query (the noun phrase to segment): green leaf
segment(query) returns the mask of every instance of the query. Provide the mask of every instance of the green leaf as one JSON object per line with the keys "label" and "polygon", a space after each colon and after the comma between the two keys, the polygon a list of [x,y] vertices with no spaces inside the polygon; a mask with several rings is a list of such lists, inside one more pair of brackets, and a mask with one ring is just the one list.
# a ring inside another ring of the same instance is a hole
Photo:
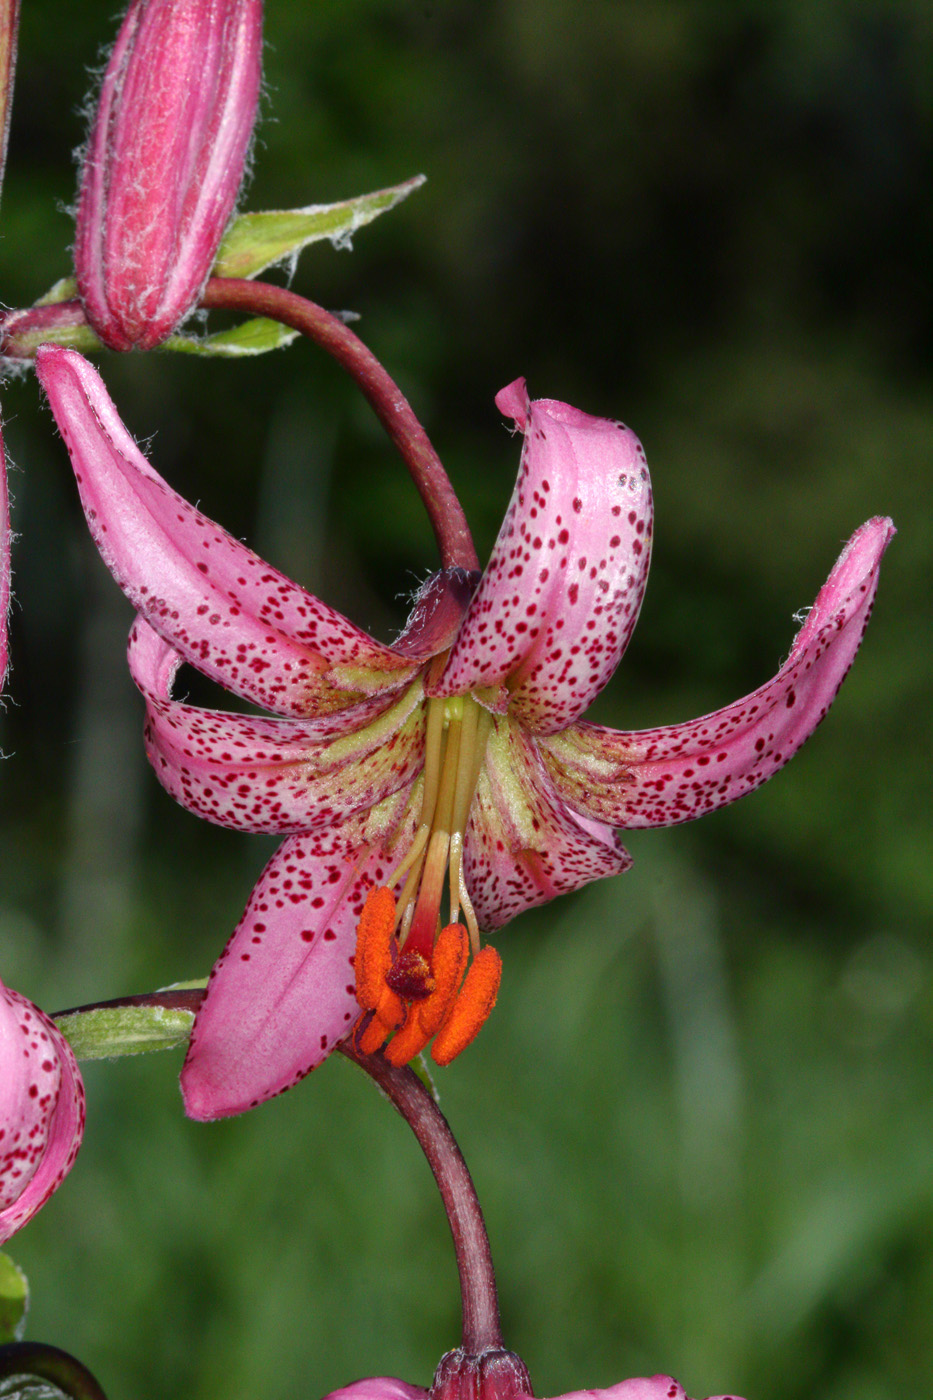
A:
{"label": "green leaf", "polygon": [[401,184],[330,205],[314,205],[287,211],[266,211],[243,214],[233,222],[222,243],[211,274],[216,277],[251,278],[271,265],[296,257],[311,242],[329,238],[336,248],[349,248],[355,231],[395,206],[425,182],[425,176],[419,175]]}
{"label": "green leaf", "polygon": [[169,337],[160,348],[171,351],[196,355],[235,358],[257,355],[288,346],[298,337],[300,333],[269,318],[255,318],[229,329],[203,337],[176,334]]}
{"label": "green leaf", "polygon": [[0,1344],[21,1339],[29,1304],[29,1291],[27,1277],[7,1254],[0,1252]]}
{"label": "green leaf", "polygon": [[[55,1018],[58,1028],[70,1043],[78,1060],[110,1058],[174,1048],[187,1042],[194,1019],[194,1010],[146,1005],[111,1005],[69,1012]],[[163,991],[204,988],[206,979],[172,985]]]}

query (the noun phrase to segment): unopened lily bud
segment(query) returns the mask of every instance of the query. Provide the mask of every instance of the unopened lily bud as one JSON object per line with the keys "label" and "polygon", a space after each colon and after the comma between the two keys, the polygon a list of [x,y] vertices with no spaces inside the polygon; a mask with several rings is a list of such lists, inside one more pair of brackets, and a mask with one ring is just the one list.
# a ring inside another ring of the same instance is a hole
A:
{"label": "unopened lily bud", "polygon": [[239,192],[256,115],[261,73],[262,0],[133,0],[121,27],[105,73],[82,170],[75,244],[75,266],[79,292],[91,325],[105,344],[115,350],[151,349],[169,336],[196,303],[208,276]]}
{"label": "unopened lily bud", "polygon": [[0,983],[0,1245],[23,1226],[42,1206],[62,1182],[74,1162],[83,1135],[85,1107],[84,1089],[74,1054],[55,1024],[26,998]]}

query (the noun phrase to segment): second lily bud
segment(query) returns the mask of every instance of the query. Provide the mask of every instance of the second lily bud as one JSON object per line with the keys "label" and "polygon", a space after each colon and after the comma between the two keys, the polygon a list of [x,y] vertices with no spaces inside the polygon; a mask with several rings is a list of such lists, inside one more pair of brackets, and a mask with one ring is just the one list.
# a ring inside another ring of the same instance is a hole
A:
{"label": "second lily bud", "polygon": [[77,215],[75,266],[79,290],[88,319],[101,340],[114,350],[151,349],[167,337],[193,307],[208,276],[239,191],[257,110],[261,72],[262,0],[132,0],[106,68],[83,165]]}

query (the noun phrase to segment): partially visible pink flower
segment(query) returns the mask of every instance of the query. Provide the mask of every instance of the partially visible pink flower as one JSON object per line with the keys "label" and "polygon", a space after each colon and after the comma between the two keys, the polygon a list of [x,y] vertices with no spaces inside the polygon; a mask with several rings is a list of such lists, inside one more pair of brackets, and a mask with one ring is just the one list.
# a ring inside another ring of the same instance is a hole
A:
{"label": "partially visible pink flower", "polygon": [[74,1054],[55,1024],[26,998],[0,984],[0,1244],[4,1243],[44,1205],[71,1169],[82,1139],[85,1119],[84,1089]]}
{"label": "partially visible pink flower", "polygon": [[[592,1389],[568,1393],[557,1400],[689,1400],[682,1386],[668,1375],[656,1375],[649,1378],[633,1378],[604,1389]],[[324,1400],[437,1400],[435,1390],[428,1391],[393,1378],[380,1377],[361,1380],[330,1393]],[[737,1395],[719,1395],[707,1400],[741,1400]],[[472,1400],[495,1400],[481,1390]]]}
{"label": "partially visible pink flower", "polygon": [[108,63],[84,160],[78,206],[74,256],[78,286],[87,317],[100,339],[114,350],[151,349],[170,334],[198,301],[238,195],[257,108],[261,69],[262,0],[132,0]]}
{"label": "partially visible pink flower", "polygon": [[[792,756],[824,716],[858,648],[869,616],[892,523],[877,517],[854,532],[775,678],[745,699],[692,723],[627,734],[587,723],[579,716],[612,676],[634,629],[647,577],[652,525],[650,482],[641,446],[624,426],[549,400],[529,402],[522,380],[501,391],[496,404],[525,432],[520,474],[503,526],[481,579],[451,568],[427,581],[401,638],[387,648],[277,572],[173,492],[138,451],[94,369],[75,352],[48,345],[37,353],[37,370],[72,459],[89,526],[107,565],[140,613],[131,635],[129,664],[147,703],[147,750],[161,783],[189,810],[232,829],[285,834],[214,971],[197,1017],[182,1078],[187,1111],[199,1119],[242,1111],[289,1087],[323,1060],[367,1010],[360,1047],[371,1051],[390,1037],[385,1057],[402,1064],[436,1035],[432,1055],[444,1064],[474,1036],[494,1003],[499,957],[479,939],[523,911],[631,864],[616,829],[667,825],[701,816],[755,789]],[[172,680],[183,659],[237,695],[271,710],[276,719],[203,710],[172,699]],[[475,959],[458,991],[471,944]]]}
{"label": "partially visible pink flower", "polygon": [[5,682],[8,663],[8,615],[9,611],[11,574],[10,551],[11,538],[6,460],[2,433],[0,433],[0,690]]}

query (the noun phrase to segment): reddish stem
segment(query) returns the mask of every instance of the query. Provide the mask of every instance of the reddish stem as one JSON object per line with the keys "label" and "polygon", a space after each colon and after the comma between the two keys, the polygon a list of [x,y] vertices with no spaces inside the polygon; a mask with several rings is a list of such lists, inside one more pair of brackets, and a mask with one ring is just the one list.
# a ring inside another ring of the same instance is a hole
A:
{"label": "reddish stem", "polygon": [[[453,1239],[460,1281],[463,1319],[461,1354],[478,1357],[502,1347],[497,1295],[490,1248],[481,1208],[468,1168],[447,1121],[424,1084],[409,1067],[393,1067],[379,1054],[361,1054],[348,1039],[337,1048],[371,1077],[412,1129],[433,1173],[443,1201]],[[123,997],[104,1002],[97,1002],[55,1014],[61,1016],[107,1007],[150,1006],[197,1011],[205,994],[204,989],[179,989]],[[530,1385],[524,1386],[523,1393],[530,1394]]]}
{"label": "reddish stem", "polygon": [[407,400],[377,359],[343,321],[316,304],[284,288],[254,280],[227,278],[210,278],[202,295],[200,305],[209,309],[225,309],[270,318],[295,329],[325,349],[354,378],[402,456],[423,501],[437,539],[443,567],[461,567],[469,571],[478,569],[478,560],[464,512],[438,456]]}
{"label": "reddish stem", "polygon": [[351,1038],[337,1048],[370,1075],[412,1129],[432,1170],[446,1209],[454,1244],[460,1280],[463,1318],[461,1352],[477,1356],[502,1346],[496,1287],[490,1248],[482,1212],[470,1173],[447,1121],[425,1085],[409,1067],[392,1067],[381,1054],[365,1055],[355,1049]]}

